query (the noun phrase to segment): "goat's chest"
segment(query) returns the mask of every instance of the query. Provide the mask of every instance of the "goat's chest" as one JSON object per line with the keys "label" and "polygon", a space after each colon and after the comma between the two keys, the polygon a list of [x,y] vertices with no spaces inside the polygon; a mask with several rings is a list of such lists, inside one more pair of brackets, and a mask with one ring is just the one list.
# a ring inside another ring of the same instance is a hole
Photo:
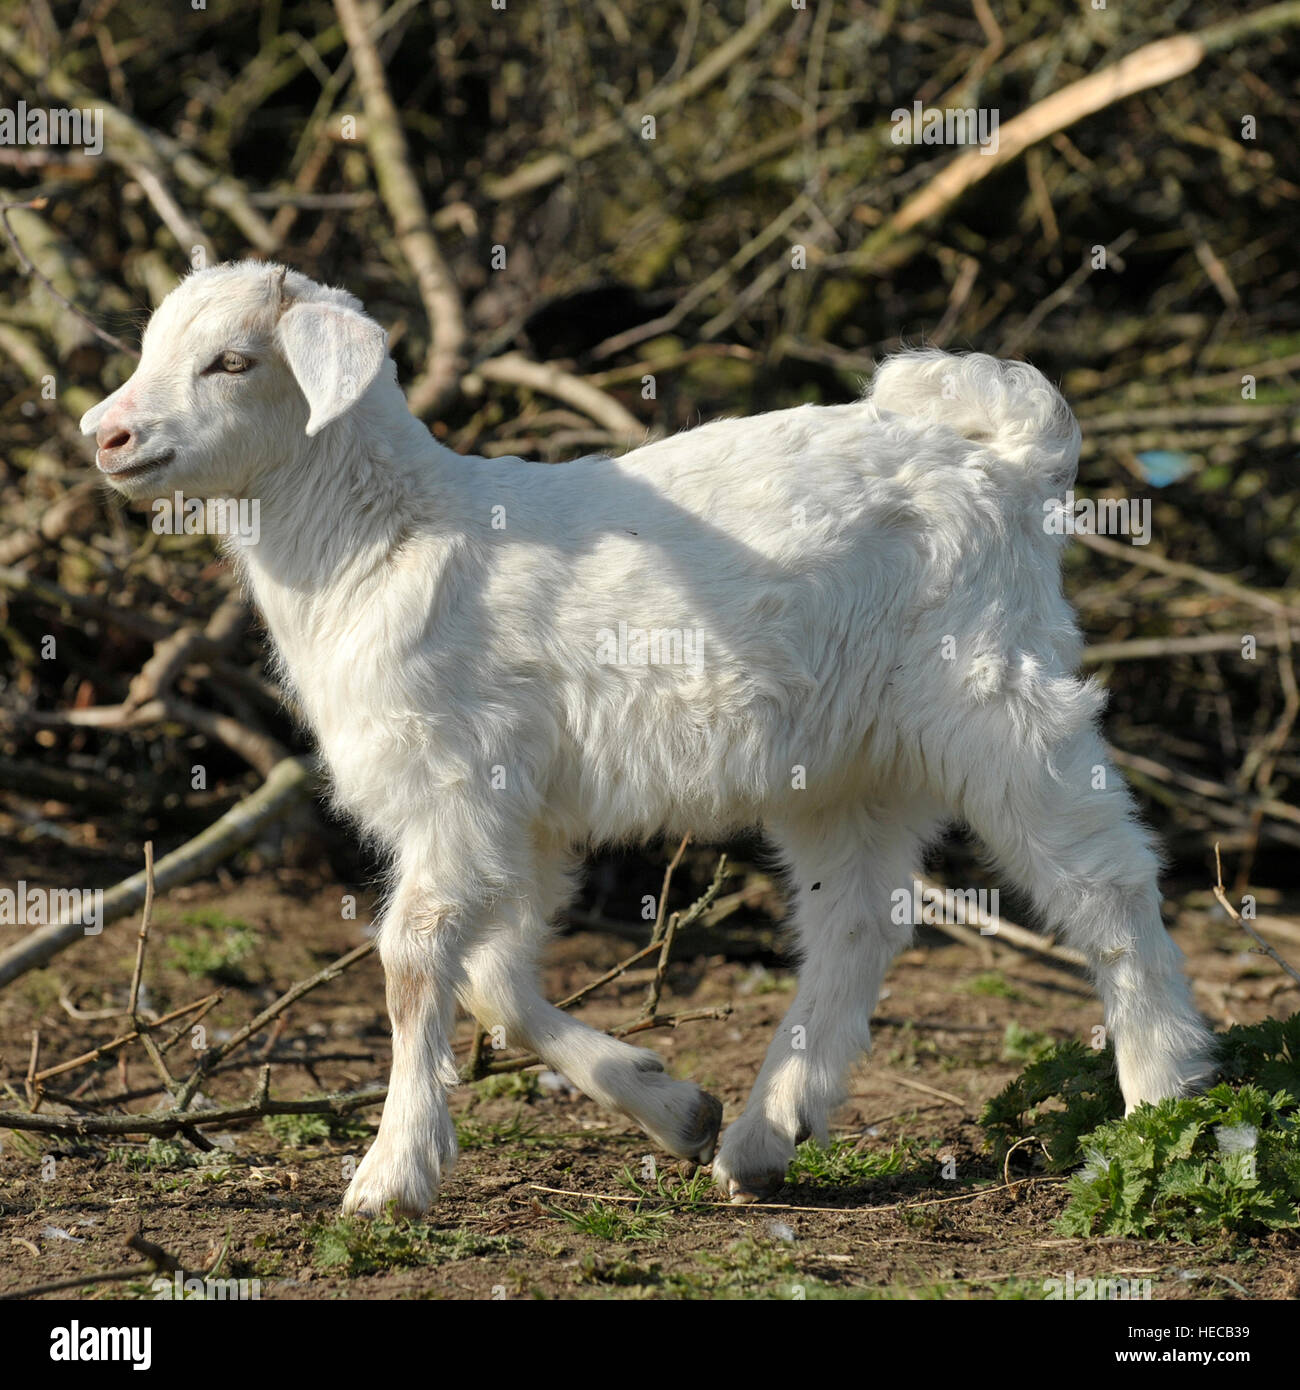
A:
{"label": "goat's chest", "polygon": [[392,651],[382,629],[361,621],[341,631],[295,634],[276,642],[281,661],[291,679],[301,709],[327,763],[339,800],[352,812],[369,821],[377,814],[388,814],[387,803],[414,772],[425,778],[440,761],[455,760],[454,723],[440,712],[445,700],[438,677],[406,652]]}

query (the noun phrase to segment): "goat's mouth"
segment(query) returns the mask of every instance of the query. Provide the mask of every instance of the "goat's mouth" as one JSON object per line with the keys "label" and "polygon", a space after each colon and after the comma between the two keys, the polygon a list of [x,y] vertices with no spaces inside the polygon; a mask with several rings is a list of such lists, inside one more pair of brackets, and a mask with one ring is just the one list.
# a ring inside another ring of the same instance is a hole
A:
{"label": "goat's mouth", "polygon": [[171,449],[143,461],[120,468],[110,469],[98,464],[100,470],[108,481],[115,483],[134,480],[164,468],[174,460],[177,451]]}

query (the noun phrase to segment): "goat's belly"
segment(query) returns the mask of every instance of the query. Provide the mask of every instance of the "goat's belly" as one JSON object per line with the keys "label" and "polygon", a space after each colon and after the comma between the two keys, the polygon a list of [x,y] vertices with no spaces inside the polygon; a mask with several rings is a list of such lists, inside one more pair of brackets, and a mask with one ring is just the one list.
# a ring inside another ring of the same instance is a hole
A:
{"label": "goat's belly", "polygon": [[846,802],[867,803],[895,785],[895,762],[877,728],[834,739],[772,737],[772,730],[753,723],[714,730],[711,738],[673,737],[671,729],[627,731],[623,736],[568,750],[547,793],[546,821],[573,842],[637,842],[659,834],[693,833],[698,839],[716,839],[766,823],[797,819]]}

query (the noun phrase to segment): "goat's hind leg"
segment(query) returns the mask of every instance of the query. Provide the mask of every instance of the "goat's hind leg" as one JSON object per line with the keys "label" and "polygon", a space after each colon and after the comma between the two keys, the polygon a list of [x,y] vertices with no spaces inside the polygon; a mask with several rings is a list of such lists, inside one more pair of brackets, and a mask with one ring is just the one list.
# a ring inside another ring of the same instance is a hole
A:
{"label": "goat's hind leg", "polygon": [[547,919],[568,897],[568,877],[561,862],[546,867],[531,897],[504,904],[492,927],[465,959],[464,1003],[486,1029],[502,1028],[507,1045],[531,1049],[598,1104],[630,1116],[663,1149],[678,1157],[704,1163],[712,1157],[722,1116],[721,1104],[693,1082],[676,1080],[666,1074],[661,1058],[650,1050],[634,1047],[599,1032],[548,1003],[537,986],[539,952],[548,935]]}
{"label": "goat's hind leg", "polygon": [[771,1043],[743,1115],[728,1127],[713,1167],[715,1182],[734,1203],[762,1200],[781,1186],[798,1143],[811,1136],[825,1144],[831,1111],[843,1100],[849,1069],[870,1046],[870,1020],[886,970],[896,954],[911,939],[912,925],[891,921],[891,893],[903,887],[909,891],[925,842],[939,818],[920,806],[911,824],[897,823],[897,811],[883,811],[877,819],[852,809],[771,830],[788,864],[799,955],[798,992]]}
{"label": "goat's hind leg", "polygon": [[[1089,721],[1080,715],[1075,728],[1047,751],[1027,748],[1024,737],[995,708],[982,715],[986,727],[971,730],[963,746],[981,750],[980,766],[953,767],[964,786],[959,810],[1013,878],[1028,890],[1050,926],[1063,928],[1066,939],[1085,955],[1097,984],[1116,1055],[1120,1084],[1127,1108],[1195,1091],[1215,1070],[1215,1041],[1194,1008],[1180,952],[1161,922],[1156,859],[1145,831],[1134,821],[1128,792]],[[1062,702],[1070,692],[1087,713],[1087,687],[1061,680]]]}

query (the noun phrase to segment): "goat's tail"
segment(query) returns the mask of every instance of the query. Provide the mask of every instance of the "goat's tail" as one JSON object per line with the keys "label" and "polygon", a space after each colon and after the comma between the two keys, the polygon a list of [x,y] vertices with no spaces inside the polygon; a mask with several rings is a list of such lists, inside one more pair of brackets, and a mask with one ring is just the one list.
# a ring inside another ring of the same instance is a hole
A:
{"label": "goat's tail", "polygon": [[1000,360],[984,353],[952,354],[936,349],[922,349],[891,356],[876,371],[869,398],[879,409],[947,426],[968,440],[986,444],[1000,455],[1057,486],[1066,486],[1074,479],[1081,439],[1078,423],[1060,393],[1037,369],[1026,363]]}

